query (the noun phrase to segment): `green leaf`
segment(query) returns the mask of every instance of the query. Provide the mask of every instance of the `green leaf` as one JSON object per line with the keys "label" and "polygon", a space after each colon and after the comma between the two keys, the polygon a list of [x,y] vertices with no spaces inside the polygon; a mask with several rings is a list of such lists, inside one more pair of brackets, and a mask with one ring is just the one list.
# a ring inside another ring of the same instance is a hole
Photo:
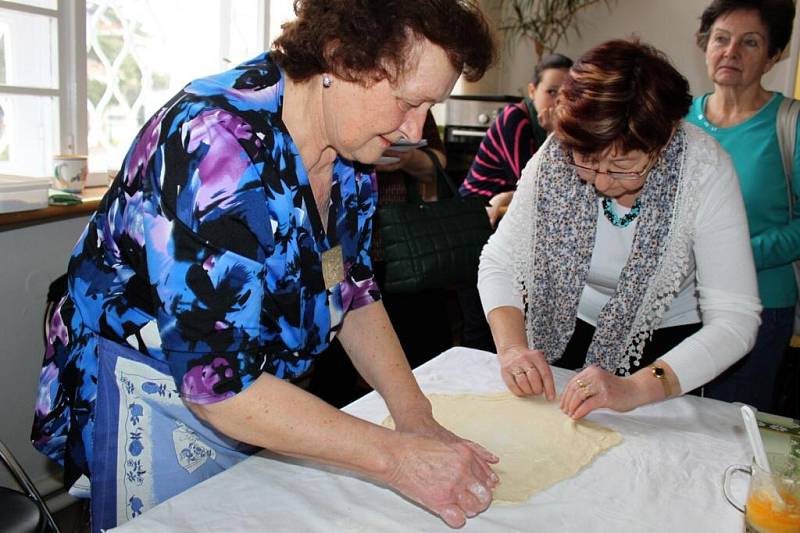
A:
{"label": "green leaf", "polygon": [[580,36],[577,18],[578,12],[588,7],[601,2],[611,9],[611,3],[615,0],[495,0],[502,15],[500,30],[505,33],[508,44],[523,39],[530,39],[535,45],[537,51],[553,52],[561,41],[568,42],[568,33],[571,29]]}

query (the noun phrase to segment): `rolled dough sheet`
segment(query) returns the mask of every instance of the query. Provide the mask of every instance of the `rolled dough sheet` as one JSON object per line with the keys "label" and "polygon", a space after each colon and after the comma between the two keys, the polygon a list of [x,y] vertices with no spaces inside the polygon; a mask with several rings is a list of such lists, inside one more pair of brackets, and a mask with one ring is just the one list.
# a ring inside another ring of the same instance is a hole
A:
{"label": "rolled dough sheet", "polygon": [[[560,481],[573,476],[590,463],[600,453],[620,443],[622,439],[620,434],[606,427],[586,421],[575,422],[560,411],[557,401],[551,402],[538,398],[519,398],[510,393],[492,395],[454,395],[434,394],[428,395],[433,407],[434,416],[438,422],[461,437],[477,442],[499,457],[500,462],[492,467],[501,480],[494,493],[494,502],[510,504],[524,502],[533,495]],[[386,427],[394,427],[390,416],[383,422]]]}

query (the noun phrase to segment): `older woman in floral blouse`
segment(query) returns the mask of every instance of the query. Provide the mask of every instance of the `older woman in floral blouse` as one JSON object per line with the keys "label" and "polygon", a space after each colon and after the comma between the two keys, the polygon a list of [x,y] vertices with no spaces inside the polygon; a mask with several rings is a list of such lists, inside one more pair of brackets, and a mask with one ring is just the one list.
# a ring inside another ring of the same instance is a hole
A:
{"label": "older woman in floral blouse", "polygon": [[[369,167],[398,138],[418,141],[429,106],[446,98],[459,75],[479,79],[492,59],[492,43],[486,22],[473,3],[462,0],[412,0],[364,3],[350,0],[296,0],[297,19],[287,24],[271,51],[224,73],[191,82],[145,124],[129,152],[122,169],[74,249],[69,266],[69,290],[54,314],[42,372],[33,435],[35,446],[65,467],[68,486],[83,474],[91,481],[93,531],[115,526],[241,459],[248,445],[344,467],[384,483],[458,527],[489,505],[497,478],[490,466],[497,458],[439,426],[414,379],[381,303],[369,256],[376,188]],[[399,429],[393,432],[342,413],[290,383],[304,374],[334,336],[338,336],[363,377],[383,395]]]}

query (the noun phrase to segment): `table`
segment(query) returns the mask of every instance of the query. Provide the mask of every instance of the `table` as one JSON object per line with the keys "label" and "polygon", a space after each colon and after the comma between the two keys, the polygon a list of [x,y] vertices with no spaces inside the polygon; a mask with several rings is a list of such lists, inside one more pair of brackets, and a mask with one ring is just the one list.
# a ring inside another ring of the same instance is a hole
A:
{"label": "table", "polygon": [[[467,532],[624,532],[743,531],[744,517],[725,502],[721,488],[723,471],[731,463],[749,463],[748,442],[737,405],[687,395],[625,413],[597,410],[587,418],[621,432],[625,441],[600,456],[575,477],[558,483],[518,506],[494,506],[459,530]],[[171,499],[114,530],[120,533],[245,531],[362,532],[453,532],[437,517],[383,487],[338,470],[263,452]],[[449,350],[414,371],[425,393],[495,393],[505,390],[494,354],[458,347]],[[347,406],[344,410],[372,422],[381,422],[389,412],[381,398],[373,392]],[[557,387],[561,389],[573,372],[554,368]],[[733,488],[743,496],[745,481]]]}

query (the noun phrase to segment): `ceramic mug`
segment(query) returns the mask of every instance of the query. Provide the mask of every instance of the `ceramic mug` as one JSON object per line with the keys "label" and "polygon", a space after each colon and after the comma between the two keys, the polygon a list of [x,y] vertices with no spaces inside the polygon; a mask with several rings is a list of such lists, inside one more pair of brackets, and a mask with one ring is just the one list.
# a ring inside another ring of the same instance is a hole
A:
{"label": "ceramic mug", "polygon": [[88,174],[88,156],[79,155],[64,154],[53,156],[53,176],[51,180],[51,185],[53,189],[61,190],[66,192],[79,193],[83,191]]}
{"label": "ceramic mug", "polygon": [[[753,462],[751,466],[741,465],[732,465],[726,469],[723,484],[724,495],[730,504],[745,514],[746,533],[800,533],[800,459],[786,454],[767,453],[771,472],[766,471]],[[731,477],[736,472],[746,473],[751,477],[746,503],[743,508],[730,493],[729,488]]]}

